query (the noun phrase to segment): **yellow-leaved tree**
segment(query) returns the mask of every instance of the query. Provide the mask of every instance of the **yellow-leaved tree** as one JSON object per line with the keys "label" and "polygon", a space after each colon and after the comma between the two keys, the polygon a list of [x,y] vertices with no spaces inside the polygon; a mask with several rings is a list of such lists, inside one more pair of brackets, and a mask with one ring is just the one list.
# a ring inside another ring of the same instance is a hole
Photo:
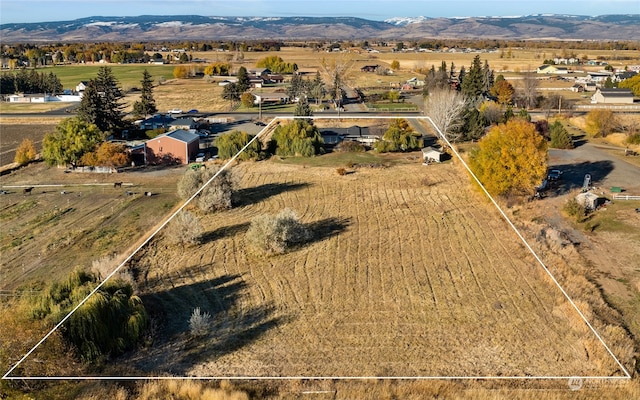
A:
{"label": "yellow-leaved tree", "polygon": [[493,127],[489,132],[479,143],[479,147],[471,152],[469,163],[471,169],[489,192],[494,195],[531,195],[546,176],[547,168],[547,142],[535,129],[535,125],[519,118],[514,118],[505,123]]}
{"label": "yellow-leaved tree", "polygon": [[33,141],[27,138],[24,139],[16,150],[14,161],[15,162],[21,165],[24,165],[32,161],[36,158],[37,153]]}

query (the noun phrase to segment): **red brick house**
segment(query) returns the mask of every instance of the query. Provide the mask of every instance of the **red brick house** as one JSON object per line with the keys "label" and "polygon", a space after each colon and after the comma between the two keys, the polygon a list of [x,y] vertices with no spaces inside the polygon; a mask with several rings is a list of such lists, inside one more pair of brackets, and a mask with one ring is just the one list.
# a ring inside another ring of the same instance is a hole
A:
{"label": "red brick house", "polygon": [[146,157],[147,163],[155,164],[168,163],[178,163],[187,164],[196,157],[199,151],[199,136],[194,133],[179,129],[158,136],[147,141],[145,145]]}

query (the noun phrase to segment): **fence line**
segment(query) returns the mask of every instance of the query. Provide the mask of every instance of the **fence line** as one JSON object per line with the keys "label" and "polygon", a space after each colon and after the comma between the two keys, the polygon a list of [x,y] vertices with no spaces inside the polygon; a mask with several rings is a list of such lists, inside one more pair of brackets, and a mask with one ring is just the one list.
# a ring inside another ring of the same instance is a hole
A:
{"label": "fence line", "polygon": [[640,200],[640,195],[618,195],[614,194],[613,197],[614,200]]}

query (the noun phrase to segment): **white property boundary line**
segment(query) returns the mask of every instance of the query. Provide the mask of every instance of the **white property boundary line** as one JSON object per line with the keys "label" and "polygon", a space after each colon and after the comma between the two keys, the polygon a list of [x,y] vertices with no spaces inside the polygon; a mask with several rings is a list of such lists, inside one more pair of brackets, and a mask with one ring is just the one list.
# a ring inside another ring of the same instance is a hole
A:
{"label": "white property boundary line", "polygon": [[[429,116],[343,116],[313,116],[309,117],[275,116],[259,133],[225,164],[195,193],[167,219],[111,273],[57,324],[30,350],[14,365],[3,375],[2,380],[147,380],[217,380],[222,379],[245,380],[388,380],[556,380],[587,379],[611,381],[630,380],[631,375],[614,354],[541,259],[490,194]],[[318,376],[314,377],[296,376],[287,377],[245,376],[199,376],[183,377],[161,376],[116,376],[112,377],[98,376],[65,376],[61,377],[43,376],[8,376],[69,318],[75,312],[113,276],[145,246],[181,211],[207,186],[221,173],[231,165],[239,155],[272,126],[281,120],[302,119],[399,119],[397,118],[424,120],[428,120],[453,152],[520,239],[573,307],[626,376],[471,376],[419,376],[389,377],[371,376],[367,377],[357,376]]]}

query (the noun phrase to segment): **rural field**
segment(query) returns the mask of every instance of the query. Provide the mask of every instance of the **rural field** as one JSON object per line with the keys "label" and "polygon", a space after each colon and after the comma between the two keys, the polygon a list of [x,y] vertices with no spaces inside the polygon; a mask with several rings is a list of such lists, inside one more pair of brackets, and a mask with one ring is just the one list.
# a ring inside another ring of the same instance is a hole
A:
{"label": "rural field", "polygon": [[[356,167],[350,175],[338,176],[334,168],[287,164],[283,162],[245,163],[233,168],[241,177],[240,206],[228,212],[202,216],[205,242],[186,251],[162,239],[155,240],[133,263],[143,295],[143,301],[167,324],[152,347],[135,355],[131,366],[148,374],[169,374],[192,376],[260,376],[264,377],[313,376],[401,377],[410,376],[618,376],[620,370],[492,206],[466,183],[468,178],[457,163],[425,167],[418,162],[401,159],[385,166]],[[292,208],[316,234],[312,243],[284,255],[264,258],[249,251],[243,235],[254,216],[276,213],[284,208]],[[188,319],[195,306],[213,315],[213,332],[200,341],[188,338]]]}

